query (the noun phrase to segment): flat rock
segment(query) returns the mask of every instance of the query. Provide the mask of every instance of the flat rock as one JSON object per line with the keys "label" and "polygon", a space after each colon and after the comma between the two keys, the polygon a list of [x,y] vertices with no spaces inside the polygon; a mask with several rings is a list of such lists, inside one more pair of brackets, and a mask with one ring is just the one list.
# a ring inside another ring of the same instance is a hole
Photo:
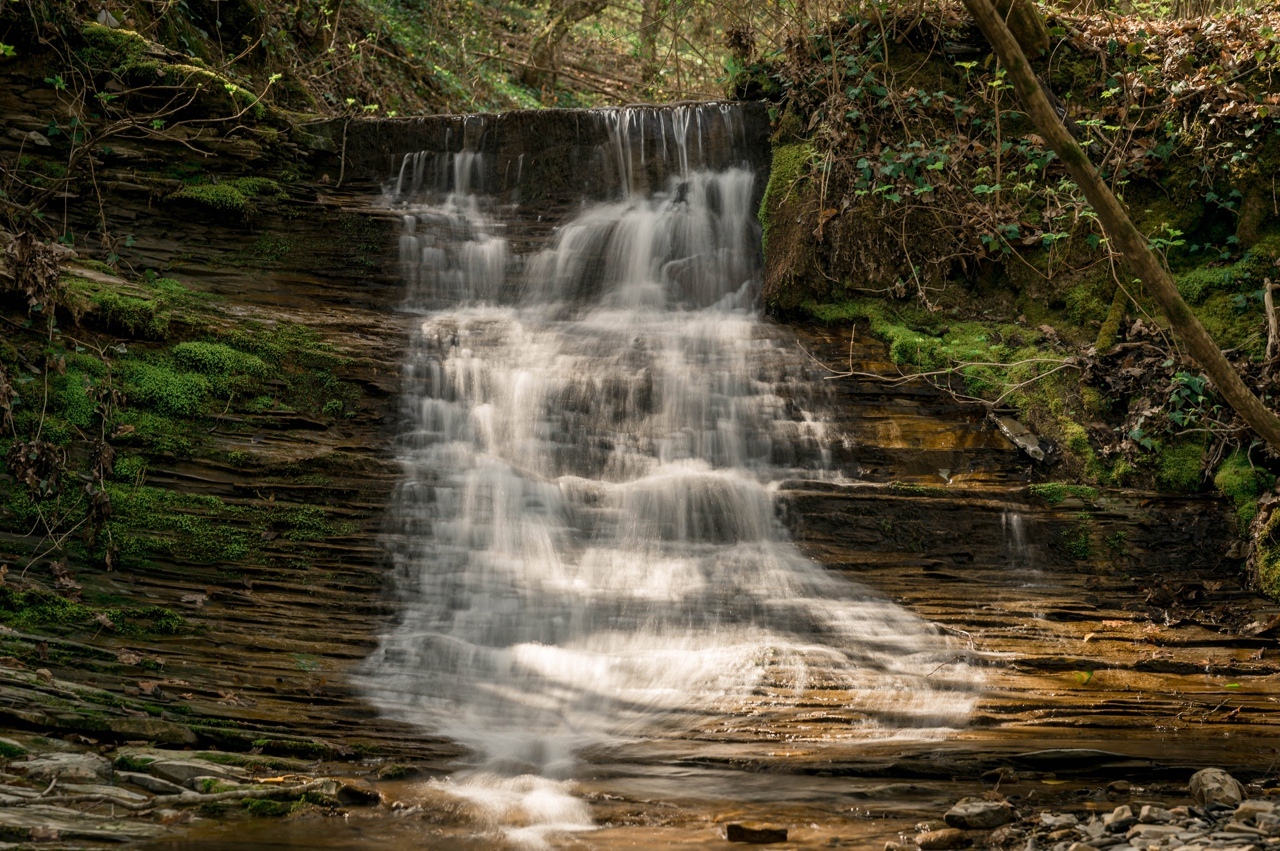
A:
{"label": "flat rock", "polygon": [[949,826],[957,828],[972,829],[992,829],[1013,821],[1017,816],[1011,805],[1003,801],[989,801],[977,798],[966,798],[961,800],[945,813],[944,819]]}
{"label": "flat rock", "polygon": [[944,828],[939,830],[928,831],[920,834],[916,837],[918,847],[924,851],[946,851],[960,847],[966,841],[963,830],[955,828]]}
{"label": "flat rock", "polygon": [[731,842],[740,842],[752,844],[766,844],[778,842],[785,842],[787,838],[787,829],[763,826],[740,824],[727,824],[726,833],[726,839]]}
{"label": "flat rock", "polygon": [[97,784],[59,783],[57,789],[59,794],[71,794],[102,795],[116,798],[122,801],[133,803],[140,803],[148,801],[150,797],[118,786]]}
{"label": "flat rock", "polygon": [[165,831],[162,827],[140,820],[121,820],[90,817],[71,809],[52,806],[28,806],[24,807],[0,809],[0,832],[11,838],[31,839],[34,830],[36,839],[53,839],[116,843],[149,839],[162,835]]}
{"label": "flat rock", "polygon": [[159,795],[170,795],[183,794],[189,790],[167,780],[144,773],[119,771],[115,773],[117,780],[137,786]]}
{"label": "flat rock", "polygon": [[187,745],[196,743],[199,739],[190,728],[184,725],[151,717],[120,716],[108,718],[106,722],[107,728],[116,734],[133,739],[140,739],[167,744]]}
{"label": "flat rock", "polygon": [[156,777],[181,785],[185,785],[194,778],[207,776],[230,780],[240,780],[248,778],[248,771],[232,766],[226,766],[199,760],[158,760],[146,766],[147,772]]}
{"label": "flat rock", "polygon": [[1245,790],[1237,780],[1224,770],[1217,768],[1208,768],[1197,772],[1190,778],[1189,791],[1194,801],[1201,806],[1216,804],[1235,807],[1242,803],[1245,797]]}
{"label": "flat rock", "polygon": [[11,769],[23,771],[29,779],[42,782],[54,779],[70,782],[93,783],[103,780],[109,780],[112,775],[111,763],[101,756],[91,753],[53,753],[26,762],[12,764]]}

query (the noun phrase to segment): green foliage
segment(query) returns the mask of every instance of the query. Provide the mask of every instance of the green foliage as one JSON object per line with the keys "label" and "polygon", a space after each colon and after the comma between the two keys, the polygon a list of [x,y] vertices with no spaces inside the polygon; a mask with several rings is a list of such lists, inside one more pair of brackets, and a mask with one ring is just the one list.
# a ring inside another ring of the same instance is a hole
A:
{"label": "green foliage", "polygon": [[1257,501],[1259,496],[1268,491],[1275,485],[1276,477],[1267,470],[1251,465],[1247,451],[1241,449],[1236,451],[1220,464],[1214,478],[1215,487],[1225,496],[1232,500],[1236,508],[1238,528],[1242,534],[1247,531],[1258,511]]}
{"label": "green foliage", "polygon": [[1078,514],[1074,523],[1059,536],[1060,543],[1064,552],[1075,560],[1085,560],[1090,558],[1093,554],[1092,533],[1094,524],[1089,514],[1083,512]]}
{"label": "green foliage", "polygon": [[10,760],[17,759],[27,754],[27,750],[21,746],[7,741],[0,740],[0,759]]}

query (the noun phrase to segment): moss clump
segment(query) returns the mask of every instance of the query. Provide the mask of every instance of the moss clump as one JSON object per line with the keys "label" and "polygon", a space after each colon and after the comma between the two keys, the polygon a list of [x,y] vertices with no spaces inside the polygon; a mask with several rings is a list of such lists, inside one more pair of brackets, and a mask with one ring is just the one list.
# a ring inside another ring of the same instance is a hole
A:
{"label": "moss clump", "polygon": [[758,214],[758,219],[762,227],[762,245],[767,247],[772,221],[782,203],[794,189],[796,184],[806,177],[815,154],[813,147],[809,143],[802,142],[776,146],[773,150],[770,174],[761,202]]}
{"label": "moss clump", "polygon": [[119,436],[118,441],[139,447],[156,454],[182,458],[190,457],[196,449],[196,442],[191,435],[191,424],[143,409],[131,408],[119,412],[116,418],[118,425],[133,427],[133,431]]}
{"label": "moss clump", "polygon": [[224,213],[228,213],[243,217],[248,211],[248,202],[244,195],[228,184],[197,184],[183,187],[170,195],[169,201],[188,201]]}
{"label": "moss clump", "polygon": [[123,771],[136,772],[146,772],[149,765],[156,761],[153,757],[135,756],[125,754],[118,755],[113,763],[115,768]]}
{"label": "moss clump", "polygon": [[1238,528],[1242,533],[1248,529],[1258,512],[1257,500],[1260,495],[1274,486],[1276,479],[1274,475],[1251,464],[1247,452],[1243,450],[1237,450],[1218,466],[1214,479],[1215,487],[1225,496],[1231,499],[1235,505]]}
{"label": "moss clump", "polygon": [[197,416],[203,413],[212,388],[209,379],[197,372],[180,371],[164,364],[135,361],[126,364],[121,370],[127,395],[131,400],[149,407],[163,414],[183,418]]}
{"label": "moss clump", "polygon": [[69,368],[66,373],[52,382],[50,403],[55,413],[69,424],[83,429],[91,426],[97,409],[97,403],[91,395],[93,388],[93,379],[82,371]]}
{"label": "moss clump", "polygon": [[117,634],[126,636],[177,635],[190,631],[184,619],[172,611],[156,606],[115,609],[100,609],[37,590],[17,591],[7,586],[0,586],[0,611],[6,623],[18,629],[28,631],[58,629],[69,631],[90,630],[96,631],[105,628],[99,616],[105,616]]}
{"label": "moss clump", "polygon": [[1273,511],[1256,538],[1257,549],[1255,563],[1256,580],[1260,591],[1273,599],[1280,599],[1280,511]]}
{"label": "moss clump", "polygon": [[278,184],[271,179],[258,177],[244,177],[216,183],[211,182],[189,183],[167,197],[172,201],[187,201],[223,213],[231,214],[243,218],[256,210],[258,202],[278,200],[286,196]]}
{"label": "moss clump", "polygon": [[121,76],[155,76],[162,64],[157,60],[148,57],[149,41],[135,31],[122,28],[111,28],[96,22],[85,23],[79,31],[85,46],[76,51],[76,56],[91,73],[109,72]]}
{"label": "moss clump", "polygon": [[1087,486],[1060,482],[1047,482],[1030,485],[1028,489],[1031,496],[1039,499],[1051,506],[1061,504],[1070,496],[1086,502],[1095,502],[1098,497],[1098,492],[1095,488]]}
{"label": "moss clump", "polygon": [[259,739],[252,742],[253,747],[269,753],[303,759],[313,760],[324,759],[332,755],[332,749],[328,746],[317,742],[302,740],[289,740]]}
{"label": "moss clump", "polygon": [[172,354],[176,363],[189,370],[207,376],[215,392],[224,393],[237,389],[267,377],[269,371],[264,361],[255,355],[243,352],[221,343],[203,342],[183,342],[173,347]]}
{"label": "moss clump", "polygon": [[242,805],[244,810],[249,814],[256,817],[276,818],[288,815],[291,808],[287,803],[265,799],[246,799]]}
{"label": "moss clump", "polygon": [[1203,469],[1204,445],[1202,441],[1185,439],[1171,441],[1158,451],[1156,461],[1156,480],[1163,488],[1175,492],[1190,493],[1199,490],[1203,477]]}
{"label": "moss clump", "polygon": [[183,494],[152,487],[130,487],[109,483],[106,487],[114,509],[108,524],[124,563],[134,563],[158,556],[223,565],[243,559],[255,551],[255,542],[261,539],[247,525],[249,510],[226,504],[214,497]]}

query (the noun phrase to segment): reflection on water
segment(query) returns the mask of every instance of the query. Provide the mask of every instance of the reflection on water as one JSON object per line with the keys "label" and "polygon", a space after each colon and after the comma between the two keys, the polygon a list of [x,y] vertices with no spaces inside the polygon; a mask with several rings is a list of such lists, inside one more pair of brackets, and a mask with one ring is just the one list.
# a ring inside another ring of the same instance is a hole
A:
{"label": "reflection on water", "polygon": [[[846,737],[930,736],[963,723],[972,704],[972,676],[931,628],[904,610],[829,574],[795,550],[774,515],[772,486],[784,478],[823,475],[827,435],[811,405],[804,364],[782,330],[762,323],[753,306],[759,283],[759,235],[752,210],[753,174],[734,164],[733,149],[711,150],[709,127],[723,121],[733,139],[734,107],[615,110],[597,116],[613,123],[620,198],[586,207],[537,252],[518,254],[504,232],[507,211],[483,193],[483,158],[476,150],[406,157],[388,200],[404,215],[400,246],[410,309],[423,313],[404,368],[403,427],[398,443],[406,472],[389,515],[398,619],[363,667],[358,681],[383,712],[468,745],[475,760],[446,787],[480,806],[510,836],[534,845],[550,833],[591,826],[587,810],[564,786],[581,751],[656,737],[689,737],[717,716],[775,717],[793,710],[814,689],[837,695]],[[667,182],[654,192],[634,176],[653,174],[652,159],[662,157]]]}

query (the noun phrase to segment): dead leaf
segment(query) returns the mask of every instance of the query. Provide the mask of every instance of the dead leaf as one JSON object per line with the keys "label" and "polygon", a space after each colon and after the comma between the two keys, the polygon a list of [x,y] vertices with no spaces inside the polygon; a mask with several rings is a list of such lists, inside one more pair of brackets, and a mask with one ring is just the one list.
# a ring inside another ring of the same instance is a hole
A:
{"label": "dead leaf", "polygon": [[156,693],[160,683],[157,681],[139,681],[138,686],[141,692],[146,695],[152,695]]}

